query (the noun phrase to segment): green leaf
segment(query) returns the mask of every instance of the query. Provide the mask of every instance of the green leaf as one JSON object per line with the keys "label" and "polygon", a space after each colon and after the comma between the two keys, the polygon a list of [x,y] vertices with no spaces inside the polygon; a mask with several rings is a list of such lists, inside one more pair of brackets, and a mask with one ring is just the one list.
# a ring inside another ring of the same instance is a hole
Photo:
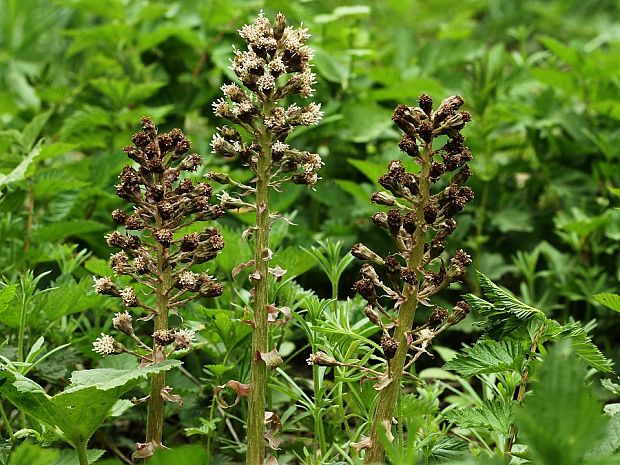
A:
{"label": "green leaf", "polygon": [[534,463],[541,465],[576,465],[581,464],[586,453],[604,437],[606,423],[599,404],[592,395],[591,389],[584,384],[585,369],[577,359],[569,343],[555,345],[550,351],[548,358],[543,362],[533,389],[533,395],[525,400],[524,407],[515,411],[515,419],[519,434],[519,439],[527,444]]}
{"label": "green leaf", "polygon": [[344,84],[349,77],[350,65],[349,67],[350,58],[345,58],[340,54],[330,53],[318,47],[314,47],[315,56],[313,61],[320,76],[329,81]]}
{"label": "green leaf", "polygon": [[358,143],[364,143],[373,141],[385,135],[393,132],[390,112],[371,101],[348,103],[342,107],[343,119],[343,129],[340,136],[347,140]]}
{"label": "green leaf", "polygon": [[369,15],[371,11],[369,6],[363,5],[353,5],[349,6],[343,6],[337,7],[329,14],[325,14],[317,15],[314,19],[315,23],[320,24],[325,24],[331,22],[337,21],[343,18],[350,16]]}
{"label": "green leaf", "polygon": [[445,462],[449,459],[453,459],[463,455],[468,450],[468,446],[467,442],[460,438],[453,436],[442,436],[434,443],[430,453],[429,458],[434,461],[429,463],[435,463],[435,461],[441,463]]}
{"label": "green leaf", "polygon": [[216,418],[208,420],[203,418],[199,418],[201,423],[200,427],[193,427],[185,428],[185,432],[187,436],[200,435],[209,435],[214,432],[217,428],[217,424],[221,421],[219,418]]}
{"label": "green leaf", "polygon": [[488,374],[511,370],[519,372],[523,362],[525,348],[522,343],[514,340],[504,340],[500,341],[484,340],[479,340],[474,346],[465,348],[455,357],[447,362],[444,366],[445,369],[454,371],[464,377],[468,377],[483,374]]}
{"label": "green leaf", "polygon": [[[79,459],[76,452],[74,450],[64,449],[61,454],[57,461],[54,462],[50,465],[79,465]],[[93,464],[100,458],[104,455],[105,451],[96,449],[92,449],[87,451],[89,463]]]}
{"label": "green leaf", "polygon": [[101,297],[93,292],[92,287],[92,279],[88,277],[84,277],[78,282],[72,281],[66,282],[54,289],[42,294],[37,302],[37,307],[40,312],[35,315],[43,314],[46,320],[53,321],[66,315],[84,311],[95,306],[102,301]]}
{"label": "green leaf", "polygon": [[33,149],[41,131],[47,122],[51,115],[51,111],[46,111],[46,112],[36,115],[24,128],[22,132],[21,137],[22,146],[25,151],[29,151]]}
{"label": "green leaf", "polygon": [[14,297],[17,289],[17,285],[10,285],[0,290],[0,313],[4,312],[7,308]]}
{"label": "green leaf", "polygon": [[85,234],[101,231],[105,231],[108,227],[101,223],[91,220],[67,220],[39,226],[32,229],[32,242],[58,242],[68,237],[78,237]]}
{"label": "green leaf", "polygon": [[119,397],[150,375],[162,372],[181,365],[180,361],[168,360],[152,366],[130,370],[100,369],[77,371],[71,375],[71,383],[64,391],[50,397],[41,386],[26,377],[6,371],[0,371],[0,393],[15,406],[43,423],[61,430],[69,443],[75,445],[89,439],[109,413]]}
{"label": "green leaf", "polygon": [[350,158],[346,160],[349,164],[353,166],[357,169],[368,178],[371,182],[376,183],[379,177],[385,173],[387,169],[385,163],[379,163],[368,160],[354,159]]}
{"label": "green leaf", "polygon": [[484,400],[482,406],[473,408],[462,408],[449,410],[442,412],[445,418],[463,428],[485,428],[504,435],[508,433],[512,422],[512,412],[513,404],[507,404],[500,400],[490,401],[492,400]]}
{"label": "green leaf", "polygon": [[148,461],[150,465],[170,465],[171,463],[186,464],[192,464],[209,463],[208,453],[204,447],[200,445],[192,445],[188,446],[176,447],[171,450],[160,450],[152,457]]}
{"label": "green leaf", "polygon": [[[0,173],[0,188],[2,187],[26,178],[33,172],[29,169],[31,165],[41,152],[41,143],[38,143],[18,165],[7,175]],[[0,197],[2,196],[2,192],[0,192]]]}
{"label": "green leaf", "polygon": [[547,336],[552,340],[559,341],[557,340],[568,339],[576,355],[592,367],[601,372],[609,373],[613,372],[613,365],[611,361],[603,355],[596,345],[592,342],[591,338],[586,332],[583,326],[580,322],[569,323],[565,325],[561,325],[553,320],[548,320],[547,325],[548,325]]}
{"label": "green leaf", "polygon": [[617,413],[611,417],[607,424],[607,430],[604,439],[595,447],[588,451],[587,457],[594,457],[608,455],[619,450],[620,450],[620,414]]}
{"label": "green leaf", "polygon": [[10,465],[49,465],[58,459],[60,452],[56,449],[48,448],[44,448],[37,444],[33,444],[27,440],[23,442],[12,451],[10,458]]}
{"label": "green leaf", "polygon": [[222,376],[227,372],[234,368],[234,366],[221,364],[207,364],[209,365],[205,365],[205,368],[212,373],[217,377],[221,377]]}
{"label": "green leaf", "polygon": [[485,331],[490,338],[498,340],[512,333],[526,328],[529,321],[535,318],[546,319],[544,312],[528,305],[516,299],[513,295],[496,285],[488,278],[484,274],[476,272],[484,294],[488,301],[483,300],[476,296],[471,294],[466,295],[465,299],[486,321],[482,324]]}
{"label": "green leaf", "polygon": [[613,310],[620,313],[620,295],[613,293],[601,293],[594,296],[595,300],[600,303]]}

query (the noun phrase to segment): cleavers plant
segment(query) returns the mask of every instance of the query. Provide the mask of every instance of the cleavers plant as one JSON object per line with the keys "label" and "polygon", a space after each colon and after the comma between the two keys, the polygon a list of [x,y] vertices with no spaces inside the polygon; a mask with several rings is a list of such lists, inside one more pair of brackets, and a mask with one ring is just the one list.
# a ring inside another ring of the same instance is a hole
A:
{"label": "cleavers plant", "polygon": [[[423,353],[437,335],[463,319],[469,311],[469,305],[463,301],[458,302],[451,313],[431,303],[432,296],[464,276],[471,259],[464,251],[458,250],[445,266],[442,256],[448,236],[457,228],[453,218],[473,197],[473,191],[463,184],[472,175],[468,163],[473,157],[465,145],[461,130],[470,119],[468,112],[457,112],[464,102],[460,96],[449,97],[433,112],[433,100],[424,93],[419,99],[419,107],[397,106],[392,119],[404,133],[398,146],[419,165],[420,171],[416,174],[406,171],[403,163],[397,160],[390,162],[387,173],[379,177],[379,182],[388,192],[374,192],[372,202],[392,208],[387,213],[382,211],[372,215],[373,222],[387,230],[396,244],[397,252],[383,258],[362,244],[356,244],[352,249],[352,255],[369,262],[361,267],[362,278],[355,283],[354,289],[368,301],[364,314],[382,330],[381,345],[385,359],[385,372],[375,386],[379,392],[369,438],[357,447],[366,450],[365,463],[381,463],[385,459],[381,437],[391,437],[392,421],[403,374]],[[427,322],[414,328],[414,318],[419,305],[433,308]],[[385,268],[386,284],[381,280],[373,265],[379,265]],[[441,189],[434,189],[446,175],[449,179],[447,185]],[[392,301],[387,310],[382,300]]]}
{"label": "cleavers plant", "polygon": [[273,254],[268,244],[271,222],[283,218],[270,207],[270,193],[272,189],[280,191],[287,181],[312,187],[318,180],[317,171],[323,164],[319,155],[290,147],[285,141],[295,127],[315,125],[320,122],[322,114],[320,105],[313,102],[301,107],[291,100],[297,97],[309,97],[313,95],[314,74],[311,70],[312,51],[305,43],[309,37],[307,29],[287,26],[285,16],[279,13],[272,24],[264,15],[259,15],[253,24],[243,26],[239,33],[247,44],[247,51],[236,50],[232,69],[242,85],[228,84],[221,86],[225,97],[213,103],[214,115],[228,120],[233,126],[221,126],[212,141],[213,151],[225,157],[236,157],[255,174],[251,186],[241,184],[223,173],[211,173],[209,178],[224,184],[231,184],[243,190],[234,197],[224,192],[220,198],[222,207],[226,209],[247,209],[255,212],[255,224],[244,233],[254,241],[254,259],[244,266],[255,267],[250,276],[253,285],[254,306],[249,322],[253,329],[247,429],[247,465],[262,465],[265,459],[265,418],[275,418],[272,412],[266,416],[265,407],[268,370],[276,367],[282,361],[274,348],[269,348],[269,322],[274,311],[270,301],[268,280],[270,274],[279,281],[285,270],[268,267]]}
{"label": "cleavers plant", "polygon": [[[213,297],[221,295],[223,286],[205,272],[194,273],[192,267],[209,261],[216,257],[224,247],[224,240],[216,227],[207,227],[201,231],[178,235],[180,231],[196,221],[215,220],[225,213],[219,206],[211,204],[212,187],[206,183],[197,183],[183,174],[195,171],[201,163],[201,156],[188,152],[191,144],[180,129],[174,129],[168,133],[159,133],[151,118],[143,117],[141,121],[142,130],[133,135],[134,146],[126,146],[123,152],[138,165],[138,170],[128,164],[123,169],[115,189],[118,196],[134,206],[132,213],[119,209],[112,211],[113,220],[125,229],[125,234],[116,231],[106,236],[107,245],[122,250],[110,256],[110,266],[120,282],[126,283],[121,287],[108,276],[95,279],[94,287],[97,293],[120,298],[123,306],[137,311],[140,321],[153,321],[153,330],[146,333],[152,340],[150,345],[134,332],[133,317],[127,310],[114,316],[113,325],[116,330],[129,338],[132,348],[128,348],[112,336],[104,334],[93,343],[93,350],[104,356],[123,352],[136,355],[144,366],[166,360],[173,352],[189,349],[195,333],[188,329],[170,327],[170,315],[179,315],[179,310],[188,302],[198,297]],[[165,374],[161,372],[152,376],[150,394],[143,400],[148,402],[146,441],[138,444],[133,458],[144,458],[152,455],[155,449],[162,446],[165,401],[181,402],[181,397],[171,394],[172,389],[165,384]],[[136,230],[140,235],[128,233]]]}

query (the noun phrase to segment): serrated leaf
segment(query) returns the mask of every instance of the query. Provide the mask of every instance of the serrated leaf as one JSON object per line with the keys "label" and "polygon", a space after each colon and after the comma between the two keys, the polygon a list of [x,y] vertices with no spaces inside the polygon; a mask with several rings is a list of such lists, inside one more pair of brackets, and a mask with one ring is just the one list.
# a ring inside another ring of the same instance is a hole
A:
{"label": "serrated leaf", "polygon": [[533,386],[533,395],[525,400],[524,407],[515,411],[515,420],[519,433],[519,440],[528,444],[533,463],[541,465],[576,465],[582,463],[585,453],[604,437],[606,423],[599,404],[592,395],[591,389],[584,384],[585,368],[577,359],[569,343],[555,345],[549,352],[549,355],[540,368],[537,379]]}
{"label": "serrated leaf", "polygon": [[512,404],[507,404],[502,401],[497,401],[485,400],[480,407],[454,409],[443,412],[444,417],[460,426],[464,428],[485,428],[501,434],[507,434],[512,422]]}
{"label": "serrated leaf", "polygon": [[488,374],[511,370],[516,371],[520,371],[525,351],[524,346],[520,342],[513,340],[491,341],[493,340],[479,340],[474,346],[465,348],[459,354],[444,365],[444,368],[458,373],[464,377],[468,377],[483,374]]}
{"label": "serrated leaf", "polygon": [[467,442],[460,438],[453,436],[441,436],[433,445],[429,458],[439,462],[444,462],[449,459],[454,459],[464,454],[468,450],[468,446]]}
{"label": "serrated leaf", "polygon": [[544,312],[528,305],[520,301],[515,297],[495,284],[483,274],[477,271],[477,273],[482,289],[487,301],[471,294],[464,296],[466,301],[472,306],[473,310],[477,312],[487,320],[482,325],[484,330],[490,338],[498,340],[514,332],[527,328],[528,322],[534,318],[546,319]]}
{"label": "serrated leaf", "polygon": [[613,372],[613,363],[606,357],[602,353],[592,341],[590,336],[588,335],[580,322],[569,323],[565,325],[561,325],[551,319],[546,323],[549,326],[548,333],[549,338],[556,341],[564,339],[568,339],[576,355],[592,367],[599,371],[608,373]]}
{"label": "serrated leaf", "polygon": [[77,371],[71,377],[71,383],[64,391],[50,397],[41,386],[26,377],[6,371],[0,371],[0,393],[14,405],[26,413],[53,428],[57,427],[61,430],[68,441],[74,445],[88,440],[108,414],[119,397],[149,375],[162,372],[181,365],[180,361],[168,360],[158,364],[132,370],[101,369]]}
{"label": "serrated leaf", "polygon": [[0,290],[0,313],[4,312],[7,308],[14,297],[17,289],[17,285],[10,285]]}
{"label": "serrated leaf", "polygon": [[600,303],[613,310],[620,313],[620,295],[613,293],[601,293],[594,296],[595,300]]}
{"label": "serrated leaf", "polygon": [[65,118],[60,132],[60,136],[63,141],[75,144],[78,148],[105,148],[109,142],[107,139],[108,130],[113,126],[112,114],[102,108],[87,105]]}

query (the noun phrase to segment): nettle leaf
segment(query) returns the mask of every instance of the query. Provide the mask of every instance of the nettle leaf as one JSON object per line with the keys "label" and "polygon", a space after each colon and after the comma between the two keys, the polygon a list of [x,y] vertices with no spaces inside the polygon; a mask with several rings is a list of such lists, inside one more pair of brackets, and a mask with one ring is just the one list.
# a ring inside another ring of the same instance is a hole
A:
{"label": "nettle leaf", "polygon": [[601,293],[594,296],[596,301],[617,312],[620,312],[620,295],[613,293]]}
{"label": "nettle leaf", "polygon": [[87,441],[94,433],[104,419],[108,416],[119,397],[150,375],[169,370],[180,365],[180,361],[168,360],[151,366],[130,370],[100,369],[77,371],[71,375],[71,383],[64,391],[50,397],[41,386],[26,377],[6,371],[0,371],[0,393],[15,406],[43,423],[60,430],[68,441],[74,445]]}
{"label": "nettle leaf", "polygon": [[501,372],[511,370],[520,372],[526,348],[522,343],[514,340],[504,340],[500,341],[484,340],[479,340],[474,346],[465,348],[455,357],[447,362],[443,368],[456,372],[464,377],[468,377],[483,374],[488,374]]}
{"label": "nettle leaf", "polygon": [[438,462],[444,462],[447,460],[456,458],[462,456],[468,449],[468,443],[464,440],[455,436],[441,436],[433,445],[428,458]]}
{"label": "nettle leaf", "polygon": [[515,332],[526,328],[528,322],[535,318],[546,319],[544,312],[528,305],[520,301],[507,291],[494,284],[491,280],[478,271],[477,273],[482,289],[487,301],[471,294],[465,296],[466,301],[486,320],[483,324],[484,331],[493,339],[498,340]]}
{"label": "nettle leaf", "polygon": [[604,356],[598,348],[592,341],[580,322],[573,322],[565,325],[561,325],[553,320],[548,320],[547,324],[549,327],[547,334],[548,338],[556,341],[564,339],[569,339],[571,345],[576,355],[584,361],[590,366],[601,372],[609,373],[613,372],[613,362]]}
{"label": "nettle leaf", "polygon": [[510,428],[512,421],[512,417],[513,403],[507,404],[501,400],[497,401],[485,400],[481,407],[453,409],[443,412],[445,418],[463,428],[485,428],[501,434],[507,434]]}
{"label": "nettle leaf", "polygon": [[593,445],[599,443],[605,435],[606,421],[601,411],[601,407],[592,394],[591,389],[584,384],[585,368],[578,360],[568,341],[554,346],[538,372],[538,378],[534,384],[533,395],[525,400],[524,407],[515,410],[515,420],[519,433],[519,439],[527,444],[534,463],[541,465],[566,465],[583,463],[583,458]]}

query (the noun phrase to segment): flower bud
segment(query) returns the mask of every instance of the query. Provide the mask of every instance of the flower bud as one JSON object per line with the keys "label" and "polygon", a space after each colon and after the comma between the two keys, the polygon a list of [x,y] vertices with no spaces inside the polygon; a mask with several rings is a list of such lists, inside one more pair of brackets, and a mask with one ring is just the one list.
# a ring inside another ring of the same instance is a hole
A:
{"label": "flower bud", "polygon": [[434,328],[440,325],[448,316],[448,311],[442,307],[436,306],[429,318],[428,323],[430,327]]}
{"label": "flower bud", "polygon": [[374,285],[371,280],[366,278],[362,278],[354,283],[353,290],[360,294],[360,295],[370,303],[374,305],[377,303],[377,297]]}
{"label": "flower bud", "polygon": [[383,259],[377,254],[361,243],[357,243],[352,247],[351,252],[352,255],[361,260],[367,260],[372,261],[376,263],[383,264]]}
{"label": "flower bud", "polygon": [[116,313],[112,321],[114,328],[131,337],[134,333],[132,322],[132,316],[126,311],[122,313]]}
{"label": "flower bud", "polygon": [[463,320],[470,313],[471,309],[470,305],[464,301],[459,301],[453,309],[453,313],[449,315],[447,320],[448,324],[453,325]]}
{"label": "flower bud", "polygon": [[371,202],[382,205],[391,206],[395,205],[396,201],[394,197],[391,195],[385,192],[376,192],[372,194],[371,198]]}
{"label": "flower bud", "polygon": [[386,360],[391,360],[395,355],[398,349],[399,345],[398,341],[392,337],[384,333],[381,340],[381,346]]}
{"label": "flower bud", "polygon": [[329,367],[340,366],[341,364],[335,358],[330,356],[324,352],[320,351],[310,355],[310,356],[307,360],[308,365],[324,366]]}
{"label": "flower bud", "polygon": [[172,331],[168,330],[161,329],[155,331],[152,335],[153,339],[155,343],[161,346],[166,346],[174,341],[174,337]]}

